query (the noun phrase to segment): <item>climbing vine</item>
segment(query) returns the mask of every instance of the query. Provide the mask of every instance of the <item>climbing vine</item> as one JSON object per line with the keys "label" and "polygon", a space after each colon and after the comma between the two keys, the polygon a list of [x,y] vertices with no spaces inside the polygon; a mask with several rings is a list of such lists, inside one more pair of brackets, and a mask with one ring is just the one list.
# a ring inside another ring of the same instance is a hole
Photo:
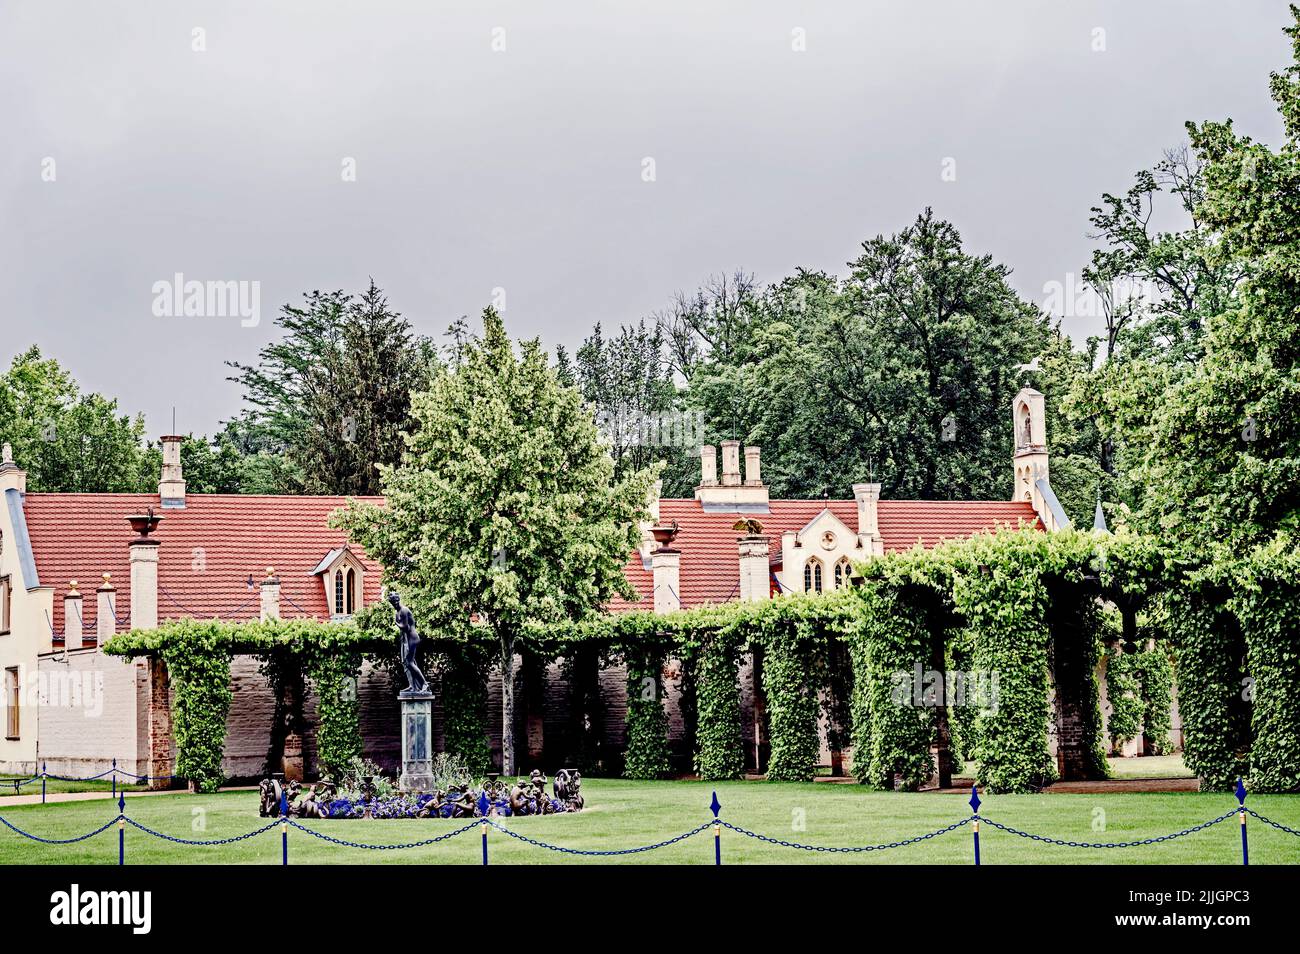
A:
{"label": "climbing vine", "polygon": [[1280,535],[1268,545],[1258,548],[1233,568],[1234,594],[1230,602],[1246,635],[1247,689],[1251,703],[1251,731],[1253,736],[1249,759],[1249,771],[1252,790],[1270,792],[1291,792],[1300,790],[1300,545],[1290,535]]}
{"label": "climbing vine", "polygon": [[693,670],[697,711],[695,769],[701,778],[709,780],[736,779],[744,773],[744,757],[741,734],[740,689],[738,679],[739,657],[745,643],[735,627],[723,627],[703,634]]}
{"label": "climbing vine", "polygon": [[153,630],[137,630],[113,636],[103,648],[106,654],[132,658],[150,655],[162,659],[171,680],[173,732],[177,750],[175,774],[190,780],[200,791],[214,791],[223,781],[221,765],[230,699],[230,663],[234,655],[252,655],[266,660],[276,657],[279,665],[294,665],[312,681],[320,698],[319,757],[324,766],[335,771],[360,749],[356,691],[361,659],[368,654],[382,659],[392,654],[392,642],[361,632],[351,623],[325,623],[309,620],[276,620],[242,623],[185,619],[169,622]]}

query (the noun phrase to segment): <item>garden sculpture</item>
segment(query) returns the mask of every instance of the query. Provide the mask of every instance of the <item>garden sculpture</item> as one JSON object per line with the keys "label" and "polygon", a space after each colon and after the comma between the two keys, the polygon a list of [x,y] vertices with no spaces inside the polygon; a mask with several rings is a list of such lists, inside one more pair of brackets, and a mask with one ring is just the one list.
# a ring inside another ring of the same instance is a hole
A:
{"label": "garden sculpture", "polygon": [[402,605],[399,593],[391,589],[388,594],[388,598],[395,611],[395,619],[399,632],[399,654],[407,679],[407,686],[403,693],[422,694],[429,692],[427,681],[419,666],[419,652],[420,638],[410,609]]}

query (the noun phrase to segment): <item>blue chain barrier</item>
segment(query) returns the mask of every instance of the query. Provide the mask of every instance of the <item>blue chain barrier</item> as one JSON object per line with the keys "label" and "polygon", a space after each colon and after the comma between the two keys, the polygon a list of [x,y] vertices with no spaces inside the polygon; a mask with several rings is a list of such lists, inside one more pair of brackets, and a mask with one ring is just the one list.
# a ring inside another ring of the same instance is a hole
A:
{"label": "blue chain barrier", "polygon": [[897,848],[917,843],[957,830],[970,823],[974,818],[967,817],[956,823],[934,831],[895,842],[861,846],[838,847],[830,846],[811,845],[777,839],[751,831],[719,819],[719,824],[731,831],[777,846],[815,852],[834,853],[860,853]]}
{"label": "blue chain barrier", "polygon": [[49,839],[38,836],[24,830],[14,825],[5,818],[0,817],[0,823],[21,836],[44,844],[57,845],[71,844],[86,840],[99,834],[114,826],[120,819],[115,817],[99,828],[86,834],[67,839]]}
{"label": "blue chain barrier", "polygon": [[1245,812],[1262,822],[1276,829],[1291,835],[1300,837],[1300,830],[1293,829],[1266,817],[1250,808],[1244,808]]}
{"label": "blue chain barrier", "polygon": [[137,829],[153,836],[170,842],[194,846],[210,846],[230,844],[249,839],[266,832],[277,826],[279,819],[259,829],[240,835],[221,839],[203,840],[191,840],[169,835],[152,829],[122,814],[121,819]]}
{"label": "blue chain barrier", "polygon": [[[578,849],[550,843],[513,830],[492,817],[481,814],[461,827],[429,838],[397,844],[370,844],[338,838],[303,825],[289,817],[282,798],[281,815],[259,829],[230,837],[204,840],[180,838],[151,828],[126,816],[124,799],[119,797],[117,815],[95,830],[71,838],[55,839],[34,835],[0,816],[0,824],[24,838],[47,845],[69,845],[90,839],[117,825],[122,833],[128,824],[141,832],[172,843],[190,846],[219,846],[249,840],[281,826],[285,840],[284,861],[287,865],[287,833],[290,826],[322,841],[342,847],[367,850],[390,851],[424,847],[447,841],[480,826],[483,832],[485,855],[488,829],[494,829],[527,845],[568,855],[592,857],[614,857],[649,852],[680,843],[713,827],[717,838],[723,829],[775,846],[811,852],[849,854],[888,850],[916,844],[973,825],[977,833],[980,821],[1004,832],[1041,843],[1081,849],[1125,848],[1154,845],[1203,831],[1238,814],[1243,818],[1243,864],[1248,863],[1245,851],[1244,819],[1247,814],[1284,833],[1300,837],[1300,832],[1244,806],[1245,788],[1239,785],[1238,796],[1243,804],[1209,821],[1165,835],[1123,842],[1085,842],[1064,840],[1024,831],[979,814],[977,795],[972,795],[973,814],[941,829],[887,843],[855,846],[811,845],[768,836],[722,820],[715,792],[711,806],[715,818],[669,839],[650,844],[620,849]],[[119,863],[124,863],[124,842],[119,834]],[[715,863],[721,864],[721,842],[715,845]],[[480,812],[487,812],[487,802],[481,799]],[[28,781],[49,776],[43,772]]]}
{"label": "blue chain barrier", "polygon": [[[324,841],[344,847],[373,850],[395,850],[421,847],[448,840],[462,834],[479,825],[482,820],[475,820],[462,827],[435,837],[414,842],[393,844],[372,844],[353,842],[336,838],[302,825],[290,819],[288,825]],[[279,824],[282,818],[274,824]]]}
{"label": "blue chain barrier", "polygon": [[561,853],[584,856],[617,856],[641,853],[659,849],[683,841],[700,833],[710,827],[713,823],[707,822],[693,829],[666,840],[648,845],[622,849],[596,850],[576,849],[558,845],[531,838],[504,826],[489,818],[485,823],[493,828],[515,839],[533,846]]}
{"label": "blue chain barrier", "polygon": [[985,816],[975,816],[981,821],[995,828],[1025,838],[1045,843],[1076,848],[1124,848],[1155,844],[1175,839],[1206,829],[1222,822],[1238,814],[1238,810],[1234,809],[1224,814],[1199,825],[1176,832],[1151,838],[1134,841],[1103,843],[1066,841],[1023,831],[1002,824]]}

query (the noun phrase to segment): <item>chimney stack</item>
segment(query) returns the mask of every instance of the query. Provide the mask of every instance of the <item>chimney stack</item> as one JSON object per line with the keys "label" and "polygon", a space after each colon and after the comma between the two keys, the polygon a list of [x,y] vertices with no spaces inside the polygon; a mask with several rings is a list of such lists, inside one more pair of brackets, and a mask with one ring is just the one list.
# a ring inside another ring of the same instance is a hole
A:
{"label": "chimney stack", "polygon": [[163,459],[159,491],[163,509],[183,509],[185,505],[185,482],[183,478],[181,456],[181,444],[184,438],[175,434],[161,437]]}
{"label": "chimney stack", "polygon": [[132,526],[140,535],[129,543],[130,579],[130,620],[132,629],[156,629],[158,624],[158,574],[160,541],[149,536],[163,518],[153,514],[152,507],[147,515],[136,515],[128,518]]}
{"label": "chimney stack", "polygon": [[738,538],[739,574],[738,596],[741,602],[768,600],[772,594],[769,578],[770,570],[770,544],[767,537],[756,534],[748,534]]}
{"label": "chimney stack", "polygon": [[80,649],[87,646],[83,607],[83,598],[77,588],[77,581],[72,579],[69,583],[69,589],[64,598],[64,650]]}
{"label": "chimney stack", "polygon": [[716,448],[711,445],[705,445],[700,448],[701,466],[701,487],[710,487],[717,486],[717,467]]}
{"label": "chimney stack", "polygon": [[102,583],[97,589],[96,626],[97,640],[101,647],[115,634],[116,628],[115,605],[115,588],[111,585],[111,574],[105,573],[102,577]]}
{"label": "chimney stack", "polygon": [[721,441],[723,466],[722,475],[722,486],[732,487],[741,485],[740,462],[740,442],[735,440]]}
{"label": "chimney stack", "polygon": [[680,588],[680,569],[681,551],[670,546],[661,546],[651,553],[654,606],[654,614],[664,614],[681,609]]}
{"label": "chimney stack", "polygon": [[746,446],[744,450],[745,466],[745,486],[762,486],[760,463],[760,454],[761,448],[757,446]]}
{"label": "chimney stack", "polygon": [[883,555],[883,538],[880,532],[878,514],[878,504],[882,485],[878,483],[859,483],[852,486],[857,507],[859,546],[868,554],[878,556]]}
{"label": "chimney stack", "polygon": [[263,622],[273,619],[280,619],[280,581],[273,568],[268,567],[266,576],[261,585],[261,592],[260,618]]}

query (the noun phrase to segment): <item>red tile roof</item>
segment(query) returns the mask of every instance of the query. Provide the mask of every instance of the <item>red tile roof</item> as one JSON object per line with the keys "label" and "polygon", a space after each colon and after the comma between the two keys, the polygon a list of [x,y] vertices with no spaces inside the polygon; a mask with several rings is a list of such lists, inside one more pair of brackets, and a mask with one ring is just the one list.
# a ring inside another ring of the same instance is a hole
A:
{"label": "red tile roof", "polygon": [[[55,588],[53,628],[63,633],[63,600],[70,580],[77,579],[88,633],[96,626],[96,589],[104,572],[112,574],[119,631],[129,628],[130,606],[129,542],[135,537],[125,517],[153,508],[163,519],[151,537],[160,540],[158,612],[160,620],[189,616],[240,621],[256,619],[260,616],[260,582],[272,566],[281,582],[281,612],[284,617],[310,616],[328,620],[329,611],[321,581],[310,573],[327,552],[348,543],[344,534],[326,526],[330,512],[346,504],[346,497],[187,494],[185,509],[160,509],[157,494],[59,494],[27,493],[24,508],[39,581]],[[364,603],[375,602],[380,596],[380,569],[358,546],[350,548],[366,567]],[[361,498],[381,503],[383,498]]]}
{"label": "red tile roof", "polygon": [[[125,517],[153,507],[163,518],[153,536],[160,541],[158,613],[161,621],[188,616],[236,621],[257,619],[260,614],[260,581],[271,566],[281,581],[281,613],[286,617],[305,615],[327,620],[329,610],[319,578],[311,572],[326,553],[347,543],[345,535],[326,526],[330,512],[346,504],[346,497],[187,494],[185,508],[161,510],[156,494],[31,494],[26,495],[24,509],[40,583],[55,587],[53,630],[63,632],[63,599],[71,579],[78,580],[87,632],[95,631],[96,589],[104,572],[112,573],[119,630],[127,628],[130,615],[129,541],[134,537]],[[696,499],[665,499],[660,502],[661,521],[680,524],[674,546],[681,550],[681,600],[683,607],[734,600],[739,584],[736,513],[705,512]],[[946,539],[963,538],[1001,526],[1042,525],[1028,502],[883,501],[879,502],[879,522],[886,552],[904,551],[919,543],[927,549]],[[826,507],[851,530],[857,530],[856,503],[852,500],[772,500],[769,513],[757,515],[772,544],[772,561],[779,566],[781,533],[800,530]],[[635,553],[624,571],[642,598],[639,603],[611,602],[613,612],[653,607],[651,576]],[[366,568],[364,603],[379,600],[381,569],[355,545],[351,548]]]}
{"label": "red tile roof", "polygon": [[[681,551],[680,576],[681,604],[684,608],[706,603],[721,603],[735,599],[739,590],[738,534],[732,526],[744,514],[704,511],[696,499],[664,499],[660,501],[660,519],[663,524],[679,523],[679,532],[672,545]],[[1042,526],[1030,502],[901,501],[881,500],[878,504],[878,519],[886,553],[904,551],[918,544],[929,549],[943,540],[964,538],[1001,527]],[[782,533],[800,530],[826,507],[851,530],[856,532],[857,516],[855,500],[771,500],[769,514],[755,514],[770,542],[773,565],[780,565]],[[644,566],[638,553],[633,555],[624,572],[641,597],[640,602],[632,604],[617,598],[608,607],[614,612],[653,608],[653,576]]]}

